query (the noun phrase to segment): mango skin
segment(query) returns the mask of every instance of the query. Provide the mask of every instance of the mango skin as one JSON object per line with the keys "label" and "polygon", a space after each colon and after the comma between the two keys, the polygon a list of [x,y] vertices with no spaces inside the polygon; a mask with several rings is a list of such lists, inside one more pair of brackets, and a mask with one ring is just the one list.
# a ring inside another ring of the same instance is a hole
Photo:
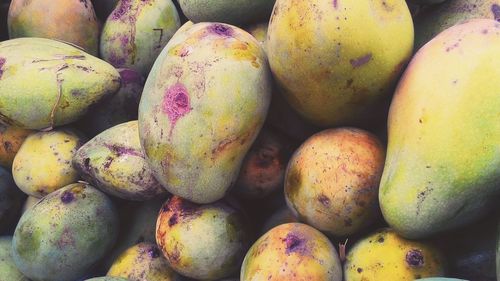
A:
{"label": "mango skin", "polygon": [[28,136],[30,134],[34,131],[25,129],[8,126],[0,123],[0,165],[6,168],[11,168],[14,158],[21,146],[21,145]]}
{"label": "mango skin", "polygon": [[128,249],[119,256],[107,273],[107,276],[116,277],[121,277],[126,278],[131,281],[140,281],[144,280],[151,281],[173,281],[178,280],[178,275],[170,267],[167,261],[163,256],[161,252],[154,243],[148,243],[144,242],[133,246]]}
{"label": "mango skin", "polygon": [[383,215],[388,224],[406,238],[422,238],[464,225],[482,216],[495,204],[500,187],[500,176],[497,171],[500,166],[500,159],[497,155],[500,132],[499,112],[500,100],[497,96],[500,80],[492,78],[500,75],[499,53],[500,43],[500,23],[487,19],[470,21],[446,30],[425,46],[416,54],[400,81],[391,105],[388,122],[388,152],[379,191],[379,200]]}
{"label": "mango skin", "polygon": [[443,4],[423,10],[415,19],[415,49],[418,49],[437,35],[446,29],[454,25],[462,23],[472,19],[488,18],[494,20],[500,21],[500,0],[454,0],[450,1],[445,1]]}
{"label": "mango skin", "polygon": [[66,128],[63,128],[51,131],[34,133],[28,136],[19,150],[14,159],[12,169],[13,177],[16,184],[24,193],[35,197],[40,198],[58,189],[75,182],[79,179],[78,171],[73,167],[71,162],[77,151],[84,143],[86,139],[73,130]]}
{"label": "mango skin", "polygon": [[166,201],[159,214],[156,226],[156,242],[171,266],[176,272],[191,278],[203,280],[214,280],[228,277],[237,272],[247,249],[249,240],[248,233],[243,216],[235,209],[222,201],[205,205],[197,205],[179,197],[175,196]]}
{"label": "mango skin", "polygon": [[270,66],[278,85],[282,88],[286,99],[295,110],[315,125],[324,126],[352,125],[373,116],[362,116],[369,113],[381,99],[389,95],[400,73],[412,54],[413,42],[413,25],[410,13],[404,0],[376,1],[345,1],[317,0],[309,1],[287,0],[277,0],[270,21],[268,32],[267,48]]}
{"label": "mango skin", "polygon": [[149,0],[143,1],[121,0],[107,19],[104,25],[101,36],[100,45],[100,49],[101,57],[116,67],[134,69],[146,78],[154,62],[162,50],[178,28],[180,27],[180,20],[176,9],[171,0]]}
{"label": "mango skin", "polygon": [[145,201],[166,193],[166,191],[158,182],[154,177],[152,171],[145,160],[145,157],[140,145],[138,130],[138,122],[136,120],[114,126],[98,135],[83,145],[75,154],[72,161],[73,166],[84,179],[104,192],[113,196],[128,200]]}
{"label": "mango skin", "polygon": [[392,229],[382,229],[358,241],[348,252],[344,266],[344,273],[345,281],[376,281],[380,280],[395,281],[412,281],[419,278],[444,275],[443,263],[444,261],[441,253],[431,245],[421,242],[407,240],[398,236]]}
{"label": "mango skin", "polygon": [[12,258],[11,250],[12,246],[12,236],[0,236],[0,281],[8,281],[12,280],[17,281],[30,281],[25,277],[23,276],[21,272],[17,269],[15,264]]}
{"label": "mango skin", "polygon": [[10,230],[11,224],[15,224],[19,217],[20,211],[22,207],[24,197],[22,192],[18,189],[13,180],[11,175],[8,171],[1,167],[0,168],[0,235],[9,230]]}
{"label": "mango skin", "polygon": [[164,187],[172,193],[197,203],[207,203],[214,202],[222,198],[229,187],[236,181],[241,164],[246,153],[257,136],[265,120],[271,96],[271,79],[265,54],[259,44],[251,35],[237,27],[219,23],[205,23],[193,24],[188,22],[176,33],[159,56],[146,82],[139,107],[139,130],[142,146],[155,176]]}
{"label": "mango skin", "polygon": [[299,147],[289,161],[285,177],[285,197],[288,206],[300,220],[320,230],[335,236],[345,236],[352,235],[376,221],[380,213],[378,205],[378,189],[385,158],[385,149],[376,136],[364,130],[346,127],[335,129],[328,129],[314,135]]}
{"label": "mango skin", "polygon": [[13,258],[19,270],[26,276],[34,281],[50,280],[55,281],[74,280],[85,275],[91,267],[95,263],[110,249],[116,238],[118,231],[118,219],[116,211],[112,203],[104,194],[93,187],[82,183],[69,185],[46,196],[34,206],[25,212],[19,221],[13,236]]}
{"label": "mango skin", "polygon": [[12,0],[9,8],[8,21],[9,36],[11,39],[25,37],[36,37],[60,40],[75,44],[86,50],[89,54],[98,55],[99,26],[93,6],[90,0],[65,0],[61,1],[47,0]]}
{"label": "mango skin", "polygon": [[[109,64],[82,51],[74,46],[57,41],[41,38],[19,38],[0,42],[0,120],[6,124],[29,129],[44,129],[71,123],[85,114],[89,106],[97,102],[104,97],[115,93],[120,88],[120,77],[118,72]],[[26,83],[29,76],[30,83]]]}
{"label": "mango skin", "polygon": [[240,281],[265,280],[278,281],[293,280],[297,281],[316,280],[342,281],[342,270],[339,258],[336,250],[327,237],[317,230],[307,225],[299,223],[288,223],[276,227],[270,230],[256,241],[247,253],[241,269],[240,277]]}
{"label": "mango skin", "polygon": [[178,0],[179,3],[183,12],[187,18],[196,23],[201,22],[221,22],[240,25],[268,19],[274,4],[276,0],[221,0],[216,2],[208,0]]}

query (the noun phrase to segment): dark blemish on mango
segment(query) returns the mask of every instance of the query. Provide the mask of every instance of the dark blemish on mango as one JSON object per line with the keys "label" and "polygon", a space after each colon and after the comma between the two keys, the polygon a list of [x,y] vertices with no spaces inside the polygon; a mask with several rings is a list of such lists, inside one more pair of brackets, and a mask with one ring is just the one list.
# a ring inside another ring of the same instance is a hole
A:
{"label": "dark blemish on mango", "polygon": [[163,112],[166,113],[170,121],[170,131],[169,135],[171,135],[176,124],[178,120],[187,114],[192,110],[189,97],[188,92],[184,85],[180,83],[178,83],[167,89],[163,102]]}
{"label": "dark blemish on mango", "polygon": [[352,67],[357,68],[362,66],[368,63],[372,58],[372,53],[370,53],[355,59],[351,59],[350,62],[352,66]]}
{"label": "dark blemish on mango", "polygon": [[90,158],[85,158],[84,161],[84,167],[86,171],[90,171]]}
{"label": "dark blemish on mango", "polygon": [[3,144],[3,146],[5,150],[6,151],[10,153],[15,151],[13,151],[13,146],[11,142],[7,141],[6,140]]}
{"label": "dark blemish on mango", "polygon": [[141,75],[137,72],[133,70],[129,69],[120,69],[119,72],[121,79],[121,81],[125,84],[135,83],[138,84],[142,85],[143,83],[143,79]]}
{"label": "dark blemish on mango", "polygon": [[206,28],[212,33],[222,36],[230,37],[233,33],[233,29],[232,28],[228,26],[223,24],[216,23],[211,25]]}
{"label": "dark blemish on mango", "polygon": [[158,249],[154,246],[150,248],[147,252],[149,256],[150,257],[154,259],[159,257],[160,255],[160,253]]}
{"label": "dark blemish on mango", "polygon": [[338,0],[333,0],[333,6],[336,10],[338,7]]}
{"label": "dark blemish on mango", "polygon": [[169,261],[170,262],[176,264],[180,261],[180,252],[178,248],[177,243],[174,247],[174,249],[171,253],[167,253],[167,254]]}
{"label": "dark blemish on mango", "polygon": [[257,166],[262,168],[266,168],[270,167],[273,162],[275,153],[274,149],[267,147],[264,146],[263,148],[262,146],[257,155],[258,155],[257,162],[256,161]]}
{"label": "dark blemish on mango", "polygon": [[491,6],[491,10],[493,14],[495,20],[500,22],[500,5],[496,4],[494,4]]}
{"label": "dark blemish on mango", "polygon": [[420,250],[416,249],[411,249],[406,255],[406,260],[407,264],[411,267],[422,267],[424,264],[424,258],[423,254]]}
{"label": "dark blemish on mango", "polygon": [[348,218],[344,220],[344,224],[347,228],[348,227],[352,226],[352,219]]}
{"label": "dark blemish on mango", "polygon": [[4,72],[3,67],[6,61],[6,59],[2,57],[0,57],[0,79],[1,79]]}
{"label": "dark blemish on mango", "polygon": [[130,10],[131,6],[130,0],[123,0],[119,2],[119,6],[117,7],[116,7],[111,16],[111,19],[116,20],[120,19],[124,15]]}
{"label": "dark blemish on mango", "polygon": [[121,146],[114,144],[113,145],[109,144],[104,144],[105,148],[106,146],[107,148],[118,156],[126,155],[130,155],[135,156],[142,157],[142,154],[136,151],[135,149],[127,147]]}
{"label": "dark blemish on mango", "polygon": [[305,240],[300,238],[296,235],[292,233],[289,233],[286,238],[282,240],[285,244],[285,252],[288,256],[290,253],[297,252],[302,252],[306,249],[304,248]]}
{"label": "dark blemish on mango", "polygon": [[108,156],[106,159],[106,161],[103,166],[105,169],[109,169],[109,168],[114,160],[114,158]]}
{"label": "dark blemish on mango", "polygon": [[62,195],[61,197],[61,201],[65,204],[68,204],[72,202],[75,198],[73,193],[69,191],[65,191]]}
{"label": "dark blemish on mango", "polygon": [[176,224],[178,223],[178,214],[176,213],[174,213],[170,218],[168,222],[169,227],[171,227]]}
{"label": "dark blemish on mango", "polygon": [[360,273],[364,272],[363,271],[363,269],[361,268],[357,268],[357,272]]}
{"label": "dark blemish on mango", "polygon": [[482,32],[482,34],[488,34],[488,29],[483,29]]}
{"label": "dark blemish on mango", "polygon": [[317,200],[325,207],[329,207],[330,205],[330,199],[326,196],[323,194],[322,194],[318,196]]}
{"label": "dark blemish on mango", "polygon": [[382,243],[385,241],[384,237],[379,237],[377,240],[377,242]]}

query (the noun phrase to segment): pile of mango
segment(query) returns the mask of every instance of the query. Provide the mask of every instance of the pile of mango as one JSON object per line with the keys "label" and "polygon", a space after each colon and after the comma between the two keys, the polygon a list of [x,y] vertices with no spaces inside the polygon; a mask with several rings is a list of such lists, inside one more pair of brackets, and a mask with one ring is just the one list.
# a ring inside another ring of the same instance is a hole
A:
{"label": "pile of mango", "polygon": [[303,281],[500,280],[500,114],[500,0],[64,0],[0,0],[0,281],[71,281],[292,280]]}

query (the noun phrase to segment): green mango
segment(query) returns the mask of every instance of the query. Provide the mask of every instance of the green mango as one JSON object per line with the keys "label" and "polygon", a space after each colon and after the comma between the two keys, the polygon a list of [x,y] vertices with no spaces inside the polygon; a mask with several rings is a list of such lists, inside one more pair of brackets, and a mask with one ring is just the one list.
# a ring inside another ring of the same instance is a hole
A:
{"label": "green mango", "polygon": [[388,150],[383,174],[380,186],[379,199],[384,218],[398,233],[408,238],[422,238],[467,224],[486,214],[497,201],[500,190],[500,156],[500,98],[497,93],[500,87],[500,39],[500,23],[487,19],[481,19],[454,26],[441,33],[417,52],[400,81],[391,105],[388,122]]}
{"label": "green mango", "polygon": [[71,281],[84,276],[97,261],[110,249],[116,238],[118,231],[118,217],[114,206],[105,194],[90,186],[82,183],[69,185],[46,196],[35,205],[26,211],[19,221],[13,236],[12,248],[13,258],[16,265],[23,274],[33,281]]}
{"label": "green mango", "polygon": [[252,23],[263,20],[268,20],[276,0],[221,0],[217,1],[203,0],[179,0],[179,3],[183,12],[187,17],[187,18],[196,23],[201,22],[220,22],[234,24],[243,24]]}
{"label": "green mango", "polygon": [[433,6],[422,10],[415,19],[415,49],[417,50],[441,32],[450,27],[457,24],[462,23],[471,19],[488,18],[495,20],[500,21],[500,0],[449,0],[440,5]]}
{"label": "green mango", "polygon": [[0,167],[0,235],[8,231],[12,227],[12,223],[15,227],[15,223],[19,216],[22,208],[23,200],[25,197],[15,184],[12,175],[6,170],[2,167]]}
{"label": "green mango", "polygon": [[139,133],[146,158],[159,182],[172,193],[197,203],[210,203],[222,198],[229,187],[236,181],[243,159],[263,125],[270,102],[272,82],[265,54],[258,42],[249,34],[238,27],[219,23],[187,23],[176,33],[159,56],[146,82],[139,107]]}
{"label": "green mango", "polygon": [[149,0],[145,1],[133,0],[121,0],[105,22],[101,35],[100,48],[101,57],[116,67],[124,68],[129,68],[135,70],[145,77],[147,76],[155,60],[175,32],[180,26],[179,16],[175,7],[171,0]]}
{"label": "green mango", "polygon": [[12,237],[8,236],[0,237],[0,281],[30,281],[26,278],[22,274],[17,268],[12,258],[11,250],[12,246]]}
{"label": "green mango", "polygon": [[19,38],[0,42],[0,120],[9,125],[32,129],[44,129],[71,123],[85,114],[89,106],[107,95],[113,94],[120,88],[120,77],[118,71],[109,64],[71,45],[54,40],[39,38]]}
{"label": "green mango", "polygon": [[97,55],[98,51],[99,27],[92,3],[88,0],[12,0],[9,10],[8,21],[9,35],[11,39],[25,37],[36,37],[52,39],[56,39],[69,42],[79,46],[84,49],[90,54]]}

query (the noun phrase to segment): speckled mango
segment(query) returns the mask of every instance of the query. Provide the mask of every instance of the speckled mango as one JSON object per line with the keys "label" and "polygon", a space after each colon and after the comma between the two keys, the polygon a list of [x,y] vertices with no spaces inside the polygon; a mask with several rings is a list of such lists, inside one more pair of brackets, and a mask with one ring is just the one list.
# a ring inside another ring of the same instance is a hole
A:
{"label": "speckled mango", "polygon": [[74,168],[71,162],[77,151],[83,144],[86,139],[71,129],[62,128],[47,132],[41,132],[33,133],[27,137],[15,157],[13,162],[12,171],[13,177],[16,184],[24,193],[35,197],[40,198],[52,192],[69,184],[76,182],[79,178],[78,172]]}
{"label": "speckled mango", "polygon": [[287,100],[296,111],[316,125],[325,126],[350,125],[374,117],[368,113],[374,109],[374,105],[389,94],[399,75],[412,54],[413,44],[413,25],[410,13],[404,0],[372,1],[318,0],[305,1],[291,0],[277,0],[270,21],[268,31],[267,50],[271,69]]}
{"label": "speckled mango", "polygon": [[120,77],[118,71],[109,64],[84,52],[80,49],[68,44],[54,40],[39,38],[19,38],[0,42],[0,121],[6,124],[19,127],[33,129],[44,129],[71,123],[85,114],[89,106],[97,102],[105,96],[116,93],[120,86]]}
{"label": "speckled mango", "polygon": [[179,3],[183,12],[187,18],[196,23],[201,22],[222,22],[232,24],[239,24],[239,25],[257,22],[259,21],[268,19],[275,1],[276,0],[221,0],[217,1],[203,0],[178,0]]}
{"label": "speckled mango", "polygon": [[444,261],[441,253],[433,246],[424,242],[420,242],[407,240],[399,236],[392,229],[382,229],[358,241],[348,252],[344,266],[344,275],[345,281],[377,281],[381,280],[390,281],[412,281],[423,277],[444,276],[444,271],[443,265]]}
{"label": "speckled mango", "polygon": [[112,96],[106,98],[91,108],[85,116],[81,118],[76,126],[89,136],[94,136],[116,125],[137,119],[137,115],[139,103],[143,88],[144,82],[144,78],[137,72],[130,69],[123,68],[118,70],[121,77],[121,86],[118,92]]}
{"label": "speckled mango", "polygon": [[8,171],[1,167],[0,168],[0,234],[2,234],[10,228],[13,223],[15,227],[15,223],[18,218],[23,202],[23,195],[16,186],[13,180],[11,175]]}
{"label": "speckled mango", "polygon": [[26,138],[30,134],[34,131],[5,125],[0,123],[0,165],[6,168],[11,168],[14,158],[22,144]]}
{"label": "speckled mango", "polygon": [[203,280],[214,280],[228,277],[237,272],[247,249],[249,241],[249,234],[243,217],[238,210],[221,201],[212,204],[200,205],[195,204],[174,195],[165,203],[160,211],[156,226],[156,242],[173,269],[183,275],[191,278]]}
{"label": "speckled mango", "polygon": [[285,195],[287,204],[300,220],[334,236],[346,236],[351,235],[368,226],[376,220],[380,214],[378,203],[378,189],[385,159],[385,149],[376,136],[364,130],[352,128],[338,128],[325,130],[310,137],[294,154],[290,160],[285,174]]}
{"label": "speckled mango", "polygon": [[400,81],[391,105],[388,122],[388,151],[379,192],[379,200],[383,215],[388,224],[406,238],[422,238],[469,223],[485,214],[497,203],[496,196],[500,190],[500,159],[498,155],[500,139],[500,99],[498,95],[500,70],[500,23],[487,19],[482,19],[455,26],[443,32],[417,52]]}
{"label": "speckled mango", "polygon": [[171,269],[167,261],[163,256],[156,244],[144,242],[133,246],[128,249],[118,257],[107,273],[107,276],[116,277],[121,277],[126,278],[131,281],[141,281],[145,280],[150,281],[173,281],[178,280],[178,276],[176,272]]}
{"label": "speckled mango", "polygon": [[100,48],[101,57],[116,67],[134,69],[146,78],[154,62],[162,50],[178,28],[180,27],[180,20],[175,6],[171,0],[120,0],[115,8],[106,21],[101,35]]}
{"label": "speckled mango", "polygon": [[145,160],[140,144],[137,121],[130,121],[113,127],[101,133],[82,146],[76,153],[73,159],[73,165],[78,172],[83,178],[94,186],[111,195],[128,200],[145,201],[166,193],[166,191],[156,180],[153,175],[151,170]]}
{"label": "speckled mango", "polygon": [[267,280],[272,281],[286,281],[290,280],[299,281],[313,280],[322,281],[342,281],[342,270],[339,258],[336,250],[327,237],[317,230],[307,225],[299,223],[288,223],[273,228],[257,240],[246,254],[241,270],[240,279],[242,281]]}
{"label": "speckled mango", "polygon": [[8,19],[9,36],[11,39],[25,37],[36,37],[61,40],[77,45],[86,50],[86,52],[95,56],[98,52],[99,28],[95,12],[91,0],[12,0],[9,10]]}
{"label": "speckled mango", "polygon": [[210,203],[222,198],[229,187],[236,181],[243,158],[257,136],[265,120],[271,96],[271,78],[265,54],[257,41],[249,34],[238,27],[219,23],[186,23],[174,36],[159,56],[145,85],[139,108],[139,128],[141,143],[151,167],[160,183],[172,193],[197,203]]}
{"label": "speckled mango", "polygon": [[451,1],[446,1],[442,4],[431,8],[425,9],[415,18],[415,48],[418,49],[433,38],[438,34],[451,26],[473,19],[487,18],[500,21],[500,0],[453,0]]}
{"label": "speckled mango", "polygon": [[12,258],[11,250],[12,248],[12,236],[2,236],[0,239],[0,281],[29,281],[28,278],[24,277],[20,271],[17,268]]}
{"label": "speckled mango", "polygon": [[93,187],[82,183],[69,185],[46,196],[35,205],[24,213],[19,222],[14,233],[12,251],[15,264],[22,273],[33,281],[72,281],[84,276],[97,261],[110,249],[116,238],[118,231],[118,219],[116,211],[112,203],[106,195]]}

